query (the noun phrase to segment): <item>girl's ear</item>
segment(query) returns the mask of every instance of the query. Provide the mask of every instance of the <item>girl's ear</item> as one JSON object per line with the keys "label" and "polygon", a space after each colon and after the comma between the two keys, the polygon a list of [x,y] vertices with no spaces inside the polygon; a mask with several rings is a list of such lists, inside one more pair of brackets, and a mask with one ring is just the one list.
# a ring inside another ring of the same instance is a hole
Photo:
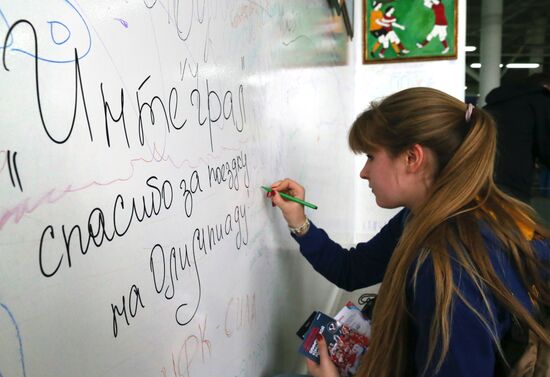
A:
{"label": "girl's ear", "polygon": [[424,147],[419,144],[415,144],[408,148],[405,155],[406,159],[406,164],[408,172],[414,173],[418,172],[423,166],[426,162],[426,152]]}

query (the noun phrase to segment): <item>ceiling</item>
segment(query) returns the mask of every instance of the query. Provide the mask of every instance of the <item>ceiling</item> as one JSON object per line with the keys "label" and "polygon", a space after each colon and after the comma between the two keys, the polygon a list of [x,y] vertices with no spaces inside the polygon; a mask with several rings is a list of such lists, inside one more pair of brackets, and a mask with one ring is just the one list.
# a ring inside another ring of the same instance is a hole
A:
{"label": "ceiling", "polygon": [[[550,23],[550,0],[503,0],[502,50],[501,55],[504,66],[511,62],[519,63],[532,62],[539,62],[535,56],[539,56],[542,68],[546,73],[550,73],[550,26],[546,25]],[[478,80],[467,72],[479,74],[479,69],[470,69],[470,64],[480,62],[481,4],[483,0],[467,0],[467,15],[466,46],[477,46],[477,51],[466,53],[466,95],[476,96],[479,92]],[[531,69],[508,69],[504,67],[501,72],[501,83],[524,79],[530,74],[536,72]]]}

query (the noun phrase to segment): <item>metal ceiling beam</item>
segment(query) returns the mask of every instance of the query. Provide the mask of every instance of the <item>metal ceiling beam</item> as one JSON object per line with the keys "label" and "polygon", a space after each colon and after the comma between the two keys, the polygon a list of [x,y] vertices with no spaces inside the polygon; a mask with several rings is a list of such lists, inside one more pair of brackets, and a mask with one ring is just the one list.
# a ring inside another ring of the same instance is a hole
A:
{"label": "metal ceiling beam", "polygon": [[[520,47],[515,55],[512,55],[511,59],[506,63],[514,63],[518,57],[520,57],[522,52],[525,47],[525,44],[521,46]],[[501,72],[501,77],[502,77],[507,73],[508,69],[509,68],[505,67],[504,68]]]}
{"label": "metal ceiling beam", "polygon": [[526,43],[529,47],[530,53],[530,62],[540,64],[538,68],[534,69],[533,73],[541,73],[543,69],[545,53],[544,49],[545,43],[545,35],[547,27],[546,26],[547,16],[542,14],[536,14],[533,18],[530,26],[527,32],[525,37]]}
{"label": "metal ceiling beam", "polygon": [[479,82],[480,79],[479,74],[470,67],[468,66],[467,65],[465,70],[466,74],[478,82]]}

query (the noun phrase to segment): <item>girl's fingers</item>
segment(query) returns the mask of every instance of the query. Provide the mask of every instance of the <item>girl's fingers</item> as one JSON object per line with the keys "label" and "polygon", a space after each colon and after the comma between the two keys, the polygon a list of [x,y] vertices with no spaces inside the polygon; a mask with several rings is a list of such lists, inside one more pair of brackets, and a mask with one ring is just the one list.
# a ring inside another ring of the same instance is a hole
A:
{"label": "girl's fingers", "polygon": [[314,361],[308,358],[306,358],[306,362],[308,373],[314,377],[318,377],[322,376],[320,373],[320,365],[318,364]]}
{"label": "girl's fingers", "polygon": [[276,182],[271,185],[272,190],[278,191],[280,192],[284,192],[304,200],[304,193],[305,191],[303,187],[296,182],[288,178],[284,179]]}
{"label": "girl's fingers", "polygon": [[330,357],[328,352],[328,348],[323,336],[319,334],[318,336],[317,334],[317,342],[319,347],[319,351],[321,362],[322,365],[326,360],[330,361]]}
{"label": "girl's fingers", "polygon": [[324,338],[321,334],[317,334],[317,340],[320,358],[319,370],[318,371],[318,376],[323,377],[339,377],[340,375],[336,366],[330,357],[327,344]]}

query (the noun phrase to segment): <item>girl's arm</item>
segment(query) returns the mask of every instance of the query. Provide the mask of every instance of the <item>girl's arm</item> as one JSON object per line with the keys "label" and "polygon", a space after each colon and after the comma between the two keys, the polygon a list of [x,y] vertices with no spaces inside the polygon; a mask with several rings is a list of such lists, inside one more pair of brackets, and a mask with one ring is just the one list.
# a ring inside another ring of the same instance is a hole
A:
{"label": "girl's arm", "polygon": [[391,219],[370,241],[358,244],[355,248],[345,249],[329,238],[325,231],[317,227],[312,223],[309,230],[304,236],[299,237],[293,236],[300,245],[300,251],[313,267],[317,271],[326,278],[338,286],[349,291],[370,286],[381,282],[394,249],[402,233],[404,224],[409,211],[404,209]]}

